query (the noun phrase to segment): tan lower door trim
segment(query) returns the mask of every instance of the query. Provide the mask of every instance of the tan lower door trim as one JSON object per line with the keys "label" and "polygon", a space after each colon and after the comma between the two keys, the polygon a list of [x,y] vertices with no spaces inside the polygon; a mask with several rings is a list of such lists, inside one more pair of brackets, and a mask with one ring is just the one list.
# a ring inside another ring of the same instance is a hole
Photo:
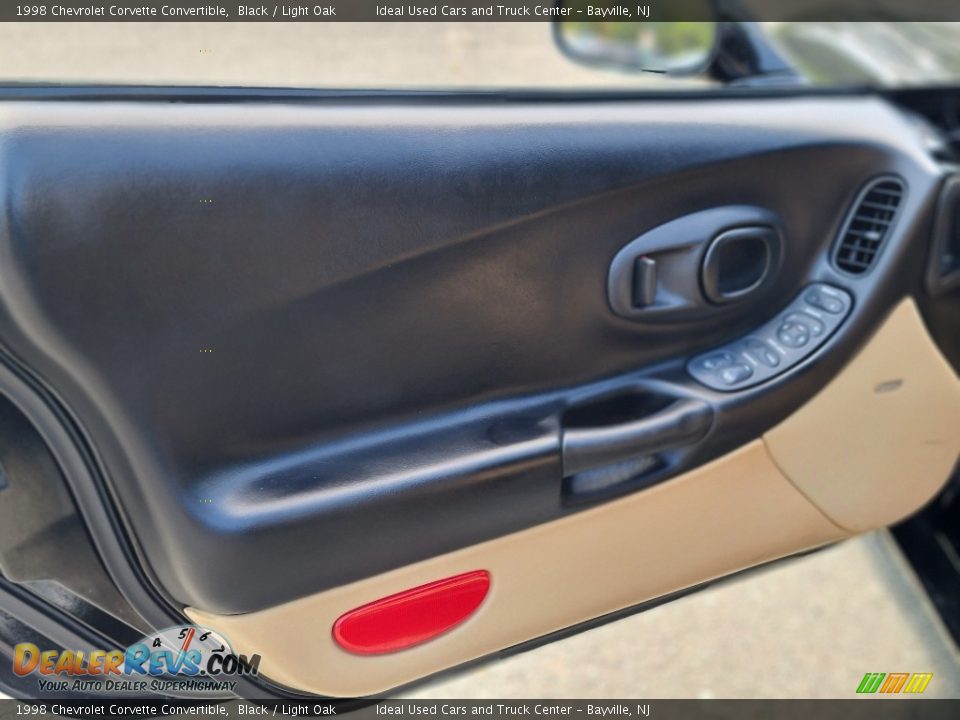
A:
{"label": "tan lower door trim", "polygon": [[[296,689],[332,696],[357,696],[377,693],[498,650],[753,565],[841,538],[843,533],[800,495],[776,468],[759,440],[702,468],[641,493],[559,520],[266,610],[237,616],[216,616],[192,608],[187,611],[193,622],[220,631],[239,652],[262,654],[261,671],[275,681]],[[343,651],[332,641],[331,626],[342,613],[371,601],[430,581],[477,569],[491,572],[491,591],[476,614],[454,630],[420,646],[389,655],[360,657]]]}
{"label": "tan lower door trim", "polygon": [[960,382],[928,334],[915,303],[908,298],[895,309],[867,345],[835,379],[805,405],[763,437],[776,464],[799,489],[837,523],[855,533],[894,523],[923,505],[939,491],[956,462],[960,448]]}
{"label": "tan lower door trim", "polygon": [[[960,451],[960,383],[930,340],[912,300],[905,300],[847,368],[809,403],[764,437],[703,467],[642,492],[559,520],[255,613],[225,617],[187,608],[192,621],[223,633],[238,652],[262,654],[261,671],[275,681],[295,689],[330,696],[357,696],[374,694],[522,642],[755,565],[846,537],[847,532],[829,519],[855,531],[878,526],[915,510],[941,487]],[[431,581],[480,569],[491,572],[491,591],[475,614],[462,625],[422,645],[390,655],[354,656],[335,645],[330,628],[341,614],[369,602]]]}

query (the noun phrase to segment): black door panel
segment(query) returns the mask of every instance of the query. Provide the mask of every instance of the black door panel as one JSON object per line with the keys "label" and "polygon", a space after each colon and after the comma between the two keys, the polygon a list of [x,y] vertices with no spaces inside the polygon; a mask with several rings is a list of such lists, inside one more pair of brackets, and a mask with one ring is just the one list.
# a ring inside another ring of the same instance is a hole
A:
{"label": "black door panel", "polygon": [[[145,563],[172,601],[224,614],[256,610],[556,518],[588,505],[565,497],[561,451],[564,412],[598,398],[650,394],[707,402],[714,412],[711,428],[695,447],[671,447],[637,480],[613,486],[613,495],[643,487],[754,439],[814,394],[843,365],[896,300],[913,290],[921,272],[940,174],[898,112],[874,97],[765,100],[451,106],[109,103],[8,103],[3,107],[0,149],[5,210],[0,236],[1,337],[11,362],[29,367],[69,407],[102,467]],[[778,279],[745,299],[671,321],[618,317],[607,304],[607,271],[619,250],[644,233],[692,212],[728,206],[760,207],[777,220],[785,241]],[[810,282],[832,283],[854,296],[854,312],[818,352],[784,375],[741,393],[714,392],[691,380],[684,365],[694,355],[744,335],[775,316]],[[878,266],[859,279],[836,272],[826,258],[851,203],[867,180],[890,173],[902,178],[909,189]]]}

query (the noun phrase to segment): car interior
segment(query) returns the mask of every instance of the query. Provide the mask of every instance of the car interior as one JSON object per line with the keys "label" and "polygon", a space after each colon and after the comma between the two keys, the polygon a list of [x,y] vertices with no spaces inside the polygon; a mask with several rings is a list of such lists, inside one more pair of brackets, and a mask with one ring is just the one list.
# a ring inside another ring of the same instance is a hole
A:
{"label": "car interior", "polygon": [[[450,670],[502,656],[664,602],[724,577],[891,525],[930,588],[958,587],[948,548],[958,546],[955,472],[960,448],[960,257],[959,91],[950,87],[886,90],[743,82],[720,92],[360,92],[195,88],[5,86],[0,91],[0,647],[28,635],[62,647],[121,643],[185,621],[221,633],[238,653],[261,655],[260,676],[242,679],[244,694],[258,697],[374,698]],[[743,36],[726,28],[739,50],[712,59],[716,75],[780,73],[783,66],[762,57],[742,67]],[[960,590],[935,599],[953,632],[960,633]],[[1,664],[0,683],[12,693],[22,681]]]}

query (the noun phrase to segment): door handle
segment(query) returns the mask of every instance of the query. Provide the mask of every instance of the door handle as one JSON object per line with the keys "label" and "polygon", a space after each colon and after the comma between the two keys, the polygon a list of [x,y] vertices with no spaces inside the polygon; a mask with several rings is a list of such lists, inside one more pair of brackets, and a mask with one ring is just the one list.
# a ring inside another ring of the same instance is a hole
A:
{"label": "door handle", "polygon": [[612,260],[607,278],[607,300],[612,311],[622,317],[643,322],[703,320],[717,311],[717,305],[751,298],[771,286],[781,265],[783,240],[778,216],[760,207],[732,205],[702,210],[673,220],[647,231],[621,249]]}
{"label": "door handle", "polygon": [[631,421],[605,426],[565,429],[562,434],[561,447],[564,477],[629,459],[636,458],[696,443],[706,435],[713,422],[713,410],[706,402],[682,397],[654,414]]}

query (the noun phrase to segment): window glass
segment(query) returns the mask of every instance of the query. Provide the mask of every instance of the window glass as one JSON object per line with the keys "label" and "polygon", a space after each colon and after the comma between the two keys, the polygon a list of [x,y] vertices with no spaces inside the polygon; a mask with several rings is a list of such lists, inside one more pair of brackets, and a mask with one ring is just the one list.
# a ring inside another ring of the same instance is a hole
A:
{"label": "window glass", "polygon": [[[683,89],[709,87],[713,84],[702,78],[678,78],[649,73],[590,66],[574,62],[557,48],[550,22],[484,23],[477,22],[281,23],[48,23],[0,23],[0,79],[7,82],[41,82],[155,85],[205,85],[346,88],[424,88],[428,89],[569,88]],[[960,81],[960,23],[876,23],[770,22],[760,24],[777,47],[814,83],[825,85],[869,84],[890,85],[948,83]],[[611,36],[619,23],[608,23]]]}

